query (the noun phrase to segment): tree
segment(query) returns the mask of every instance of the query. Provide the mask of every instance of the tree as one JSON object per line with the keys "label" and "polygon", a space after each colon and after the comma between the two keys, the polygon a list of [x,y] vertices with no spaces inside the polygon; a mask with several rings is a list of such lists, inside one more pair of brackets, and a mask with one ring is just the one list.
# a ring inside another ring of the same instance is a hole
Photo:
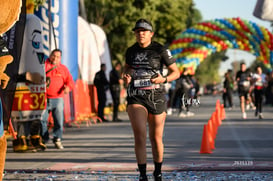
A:
{"label": "tree", "polygon": [[271,72],[270,71],[265,65],[262,61],[258,60],[256,60],[254,61],[253,62],[250,66],[251,67],[249,67],[252,72],[256,72],[256,67],[259,66],[262,68],[262,72],[265,73]]}
{"label": "tree", "polygon": [[112,58],[123,62],[126,49],[135,42],[135,38],[132,29],[134,27],[134,23],[140,18],[146,18],[152,22],[155,33],[155,40],[165,45],[169,45],[180,32],[188,28],[201,20],[201,14],[194,6],[192,0],[85,0],[88,21],[101,26],[106,33],[108,40],[112,57]]}
{"label": "tree", "polygon": [[220,83],[220,77],[218,72],[222,59],[225,57],[226,51],[221,51],[223,52],[218,52],[211,55],[204,60],[198,67],[196,71],[196,76],[199,80],[201,85],[210,84],[211,84],[214,82]]}

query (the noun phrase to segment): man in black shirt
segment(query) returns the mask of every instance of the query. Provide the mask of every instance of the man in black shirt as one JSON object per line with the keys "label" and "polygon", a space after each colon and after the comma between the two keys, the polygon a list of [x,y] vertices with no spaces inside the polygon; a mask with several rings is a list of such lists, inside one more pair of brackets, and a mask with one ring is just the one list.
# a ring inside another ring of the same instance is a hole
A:
{"label": "man in black shirt", "polygon": [[233,93],[233,81],[231,73],[233,73],[230,70],[225,73],[225,78],[223,84],[223,96],[224,106],[225,108],[228,107],[227,102],[227,100],[229,104],[229,108],[232,109],[233,105],[232,95]]}
{"label": "man in black shirt", "polygon": [[106,65],[105,64],[101,64],[101,70],[95,74],[94,83],[97,89],[98,105],[98,117],[104,122],[108,122],[108,120],[104,118],[104,109],[106,105],[106,99],[107,101],[106,92],[107,91],[109,87],[109,83],[106,77],[105,73],[106,69]]}
{"label": "man in black shirt", "polygon": [[123,81],[120,77],[121,63],[119,62],[117,62],[112,70],[111,69],[110,76],[110,83],[109,81],[110,87],[110,91],[112,96],[113,102],[113,122],[122,122],[122,120],[120,119],[118,119],[118,109],[120,102],[120,86],[123,82]]}

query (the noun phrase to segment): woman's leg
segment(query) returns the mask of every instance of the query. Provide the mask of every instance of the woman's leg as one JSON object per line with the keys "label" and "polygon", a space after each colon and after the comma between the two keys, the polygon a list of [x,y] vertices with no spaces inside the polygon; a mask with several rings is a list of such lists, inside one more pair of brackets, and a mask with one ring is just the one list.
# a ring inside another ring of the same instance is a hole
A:
{"label": "woman's leg", "polygon": [[245,96],[240,96],[240,102],[241,112],[244,113],[245,111]]}
{"label": "woman's leg", "polygon": [[149,135],[152,147],[153,158],[154,162],[154,173],[153,173],[155,181],[156,180],[161,180],[162,178],[161,174],[161,170],[163,159],[164,148],[163,139],[164,126],[166,117],[166,113],[164,111],[163,113],[156,115],[149,114],[149,120],[148,118],[149,128]]}
{"label": "woman's leg", "polygon": [[162,162],[163,160],[164,145],[163,144],[163,135],[164,127],[166,116],[166,112],[163,112],[163,113],[156,115],[149,114],[149,120],[148,118],[149,128],[149,135],[152,147],[153,158],[155,162]]}
{"label": "woman's leg", "polygon": [[[255,96],[255,106],[256,106],[256,114],[259,113],[259,95],[258,95],[258,90],[255,89],[254,91],[254,96]],[[257,115],[256,115],[257,116]]]}
{"label": "woman's leg", "polygon": [[63,132],[64,114],[64,100],[61,98],[56,98],[58,99],[53,99],[52,102],[53,105],[52,114],[54,122],[53,137],[54,142],[58,139],[62,139]]}
{"label": "woman's leg", "polygon": [[133,105],[128,105],[127,110],[131,124],[134,133],[135,147],[135,151],[138,167],[140,174],[139,180],[143,181],[147,181],[146,170],[147,165],[146,162],[146,125],[148,116],[148,112],[146,108],[144,106],[136,104],[131,104]]}
{"label": "woman's leg", "polygon": [[232,91],[230,89],[227,93],[228,103],[229,103],[229,107],[233,107],[232,95]]}
{"label": "woman's leg", "polygon": [[128,105],[127,110],[131,124],[134,133],[135,147],[135,152],[138,165],[139,164],[146,164],[146,129],[147,131],[146,125],[148,117],[148,113],[147,109],[143,106],[138,104],[130,104],[132,105]]}
{"label": "woman's leg", "polygon": [[256,110],[257,108],[260,114],[261,112],[262,114],[262,109],[263,95],[263,91],[262,90],[258,90],[258,108],[256,106]]}

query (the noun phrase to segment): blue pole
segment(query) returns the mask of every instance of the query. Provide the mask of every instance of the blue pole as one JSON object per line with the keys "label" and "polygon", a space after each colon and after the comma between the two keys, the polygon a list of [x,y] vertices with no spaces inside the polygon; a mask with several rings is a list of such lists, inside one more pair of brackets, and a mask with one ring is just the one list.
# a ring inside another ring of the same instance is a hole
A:
{"label": "blue pole", "polygon": [[60,48],[63,52],[62,57],[63,64],[67,66],[69,70],[72,75],[74,80],[77,80],[78,76],[78,0],[60,0]]}

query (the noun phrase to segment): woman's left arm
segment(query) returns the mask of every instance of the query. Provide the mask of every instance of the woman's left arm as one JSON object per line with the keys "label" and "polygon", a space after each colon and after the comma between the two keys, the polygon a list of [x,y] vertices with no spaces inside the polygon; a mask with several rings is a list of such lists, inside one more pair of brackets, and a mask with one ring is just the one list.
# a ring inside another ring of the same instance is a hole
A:
{"label": "woman's left arm", "polygon": [[172,63],[172,64],[168,66],[168,74],[167,76],[163,76],[160,74],[158,74],[158,76],[154,78],[151,79],[151,82],[157,84],[170,82],[179,78],[180,77],[180,73],[177,67],[176,63]]}
{"label": "woman's left arm", "polygon": [[176,64],[177,63],[174,63],[168,66],[168,75],[166,76],[167,80],[167,82],[170,82],[175,80],[179,78],[180,77],[180,73],[178,68]]}

